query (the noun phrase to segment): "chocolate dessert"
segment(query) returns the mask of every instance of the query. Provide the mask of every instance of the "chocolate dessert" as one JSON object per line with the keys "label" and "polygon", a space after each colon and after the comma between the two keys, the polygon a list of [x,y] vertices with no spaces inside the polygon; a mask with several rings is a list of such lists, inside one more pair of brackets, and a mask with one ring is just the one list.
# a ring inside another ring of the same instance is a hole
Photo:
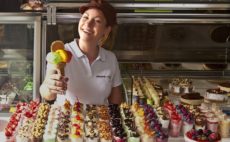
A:
{"label": "chocolate dessert", "polygon": [[201,94],[197,92],[194,92],[190,93],[184,94],[180,97],[182,98],[180,99],[182,103],[188,104],[191,105],[199,105],[204,101],[204,97],[200,95]]}

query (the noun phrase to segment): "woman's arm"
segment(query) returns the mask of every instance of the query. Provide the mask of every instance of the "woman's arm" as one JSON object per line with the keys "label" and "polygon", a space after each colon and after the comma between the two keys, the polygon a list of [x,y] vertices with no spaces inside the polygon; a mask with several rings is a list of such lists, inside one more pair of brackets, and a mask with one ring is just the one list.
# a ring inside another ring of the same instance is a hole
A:
{"label": "woman's arm", "polygon": [[120,87],[122,86],[116,86],[118,87],[113,87],[111,91],[111,93],[108,99],[109,103],[116,104],[121,104],[123,100],[122,93],[121,92],[121,88]]}

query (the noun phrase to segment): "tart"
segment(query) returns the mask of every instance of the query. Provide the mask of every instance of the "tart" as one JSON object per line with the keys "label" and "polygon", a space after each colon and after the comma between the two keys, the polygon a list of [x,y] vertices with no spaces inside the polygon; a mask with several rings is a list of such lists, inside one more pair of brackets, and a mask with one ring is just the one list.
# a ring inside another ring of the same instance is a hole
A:
{"label": "tart", "polygon": [[180,101],[185,104],[194,105],[199,105],[204,101],[204,97],[199,94],[201,93],[195,92],[191,93],[184,94],[180,97]]}
{"label": "tart", "polygon": [[222,83],[217,86],[220,88],[220,90],[228,92],[228,96],[230,96],[230,82],[224,82],[226,83]]}
{"label": "tart", "polygon": [[228,92],[224,91],[219,88],[214,88],[216,89],[208,89],[206,92],[205,100],[206,99],[210,101],[222,102],[226,102],[228,99]]}

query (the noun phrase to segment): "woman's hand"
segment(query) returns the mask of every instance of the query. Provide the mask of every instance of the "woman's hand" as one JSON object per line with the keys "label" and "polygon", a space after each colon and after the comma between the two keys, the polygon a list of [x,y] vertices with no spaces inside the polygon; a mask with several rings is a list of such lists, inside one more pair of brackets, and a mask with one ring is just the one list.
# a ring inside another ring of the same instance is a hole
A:
{"label": "woman's hand", "polygon": [[49,90],[50,93],[55,94],[60,93],[66,91],[67,87],[67,84],[68,78],[66,78],[59,73],[54,73],[56,74],[51,74],[46,76],[46,78],[44,82]]}
{"label": "woman's hand", "polygon": [[56,99],[56,95],[59,94],[64,94],[67,88],[67,84],[68,78],[65,77],[61,75],[61,73],[59,69],[49,69],[47,71],[45,79],[42,84],[40,88],[40,92],[43,98],[45,98],[47,100],[52,100]]}

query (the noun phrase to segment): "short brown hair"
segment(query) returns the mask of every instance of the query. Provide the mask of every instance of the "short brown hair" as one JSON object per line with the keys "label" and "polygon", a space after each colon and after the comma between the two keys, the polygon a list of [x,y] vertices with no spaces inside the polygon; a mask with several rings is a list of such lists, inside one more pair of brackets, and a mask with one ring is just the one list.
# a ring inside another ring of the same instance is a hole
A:
{"label": "short brown hair", "polygon": [[117,24],[116,13],[116,11],[114,7],[106,1],[104,0],[91,0],[88,4],[84,5],[79,8],[80,13],[82,14],[87,10],[91,8],[96,8],[102,11],[105,17],[107,22],[107,26],[111,26],[112,27]]}

